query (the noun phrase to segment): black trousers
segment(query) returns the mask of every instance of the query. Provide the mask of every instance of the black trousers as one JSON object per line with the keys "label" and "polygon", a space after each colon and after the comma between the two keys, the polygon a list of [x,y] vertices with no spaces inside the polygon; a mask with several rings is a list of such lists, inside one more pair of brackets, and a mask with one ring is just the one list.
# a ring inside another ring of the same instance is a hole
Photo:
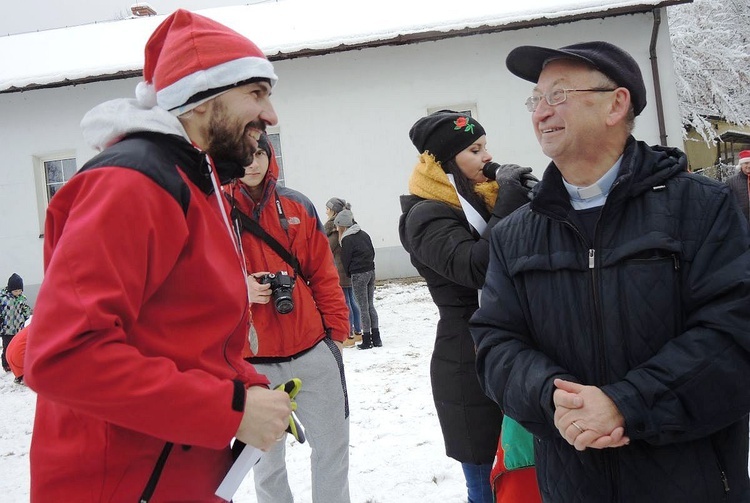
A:
{"label": "black trousers", "polygon": [[3,345],[1,358],[2,362],[2,366],[4,370],[8,371],[10,368],[7,361],[6,356],[6,349],[10,343],[14,336],[15,335],[2,335],[2,345]]}

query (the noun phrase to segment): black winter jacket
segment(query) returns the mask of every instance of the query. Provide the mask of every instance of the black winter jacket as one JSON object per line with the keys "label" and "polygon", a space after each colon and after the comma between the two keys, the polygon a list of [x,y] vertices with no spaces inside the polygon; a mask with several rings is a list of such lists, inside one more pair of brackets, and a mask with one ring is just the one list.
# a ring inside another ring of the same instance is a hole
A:
{"label": "black winter jacket", "polygon": [[341,239],[341,260],[345,271],[351,277],[353,274],[366,272],[375,270],[375,265],[374,261],[375,253],[373,245],[370,236],[364,231],[359,229]]}
{"label": "black winter jacket", "polygon": [[732,191],[741,210],[746,219],[750,220],[750,200],[748,188],[748,177],[740,169],[738,172],[727,179],[726,182]]}
{"label": "black winter jacket", "polygon": [[471,229],[462,210],[441,202],[409,195],[401,197],[402,214],[399,226],[400,239],[413,264],[425,279],[434,302],[440,313],[430,371],[433,396],[445,443],[447,455],[461,462],[480,464],[492,463],[496,451],[502,418],[499,407],[486,396],[480,387],[475,368],[475,350],[467,322],[478,306],[478,289],[482,286],[489,259],[489,241],[480,238]]}
{"label": "black winter jacket", "polygon": [[[535,452],[539,485],[545,502],[709,503],[750,501],[748,478],[748,412],[750,408],[750,251],[746,225],[726,185],[686,172],[686,158],[679,150],[648,146],[631,138],[626,146],[620,172],[601,211],[592,243],[579,228],[557,167],[549,165],[528,211],[517,211],[493,229],[489,267],[480,308],[471,320],[472,334],[478,346],[477,366],[484,389],[511,416],[536,435]],[[630,444],[619,448],[578,452],[560,436],[553,424],[553,379],[558,377],[602,388],[622,413]]]}

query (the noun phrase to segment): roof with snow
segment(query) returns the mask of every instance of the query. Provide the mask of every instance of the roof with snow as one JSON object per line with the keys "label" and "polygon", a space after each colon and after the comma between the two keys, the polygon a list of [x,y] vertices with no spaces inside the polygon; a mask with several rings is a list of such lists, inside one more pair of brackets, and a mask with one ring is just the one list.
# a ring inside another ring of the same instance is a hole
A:
{"label": "roof with snow", "polygon": [[[648,11],[660,7],[691,2],[692,0],[528,0],[521,2],[504,2],[496,0],[474,0],[469,4],[452,0],[379,0],[375,1],[327,0],[282,0],[276,2],[208,9],[199,12],[238,31],[255,42],[271,60],[295,58],[383,45],[397,45],[457,36],[524,28]],[[0,37],[0,53],[3,57],[0,73],[0,93],[14,92],[139,76],[142,72],[144,46],[150,35],[166,15],[113,21]]]}

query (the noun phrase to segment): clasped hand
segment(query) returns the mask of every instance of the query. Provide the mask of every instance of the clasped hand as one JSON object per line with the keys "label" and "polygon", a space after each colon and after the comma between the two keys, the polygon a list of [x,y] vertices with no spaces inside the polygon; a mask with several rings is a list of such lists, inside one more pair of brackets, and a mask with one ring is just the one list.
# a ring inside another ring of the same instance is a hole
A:
{"label": "clasped hand", "polygon": [[624,433],[624,419],[614,403],[600,388],[593,386],[587,386],[560,379],[555,379],[554,384],[557,388],[552,396],[555,408],[554,423],[563,438],[570,444],[580,451],[590,448],[600,449],[621,447],[628,444],[630,440]]}

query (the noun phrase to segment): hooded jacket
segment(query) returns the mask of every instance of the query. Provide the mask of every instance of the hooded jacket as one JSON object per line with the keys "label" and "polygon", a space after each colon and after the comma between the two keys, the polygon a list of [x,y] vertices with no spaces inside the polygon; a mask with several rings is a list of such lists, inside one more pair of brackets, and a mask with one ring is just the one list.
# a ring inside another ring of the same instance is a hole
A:
{"label": "hooded jacket", "polygon": [[363,273],[375,270],[375,251],[370,237],[366,232],[361,229],[360,225],[356,223],[346,229],[342,235],[340,240],[341,246],[341,257],[343,268],[350,277],[355,274],[359,273]]}
{"label": "hooded jacket", "polygon": [[[649,146],[629,138],[619,172],[599,217],[592,242],[580,228],[558,169],[552,164],[546,171],[528,211],[517,211],[493,228],[490,261],[480,307],[470,321],[477,346],[477,367],[484,390],[511,416],[536,436],[535,449],[539,485],[545,502],[690,503],[750,501],[748,478],[748,431],[750,351],[750,244],[745,223],[726,185],[686,172],[686,156],[676,149]],[[554,425],[553,384],[554,377],[600,387],[623,415],[630,444],[619,448],[577,451],[561,437]]]}
{"label": "hooded jacket", "polygon": [[0,291],[0,335],[5,336],[12,336],[18,333],[23,327],[26,320],[31,316],[32,312],[25,295],[21,294],[17,297],[12,294],[12,290],[5,288]]}
{"label": "hooded jacket", "polygon": [[[311,201],[301,193],[289,188],[276,186],[279,170],[273,153],[269,157],[269,167],[264,179],[261,199],[255,203],[239,179],[224,187],[238,210],[259,223],[261,228],[273,237],[299,260],[302,276],[297,276],[292,293],[294,309],[285,315],[276,312],[273,302],[252,305],[253,324],[258,338],[258,350],[254,355],[249,345],[245,348],[245,357],[289,357],[311,348],[329,334],[334,341],[342,342],[348,338],[349,332],[348,310],[326,234]],[[293,268],[262,239],[247,231],[242,231],[242,241],[247,269],[250,274],[263,271],[274,273],[285,271],[291,276],[295,275]],[[278,213],[276,204],[277,197],[284,215]]]}
{"label": "hooded jacket", "polygon": [[100,147],[111,145],[88,162],[52,199],[46,215],[44,256],[45,276],[37,299],[33,331],[29,333],[26,351],[25,381],[38,395],[31,449],[31,501],[120,502],[147,501],[160,502],[221,501],[213,495],[232,461],[229,445],[243,417],[246,386],[269,384],[240,356],[248,334],[248,301],[241,257],[222,212],[223,199],[214,193],[207,155],[191,145],[178,120],[160,108],[140,109],[133,100],[117,100],[94,108],[83,120],[84,135]]}

